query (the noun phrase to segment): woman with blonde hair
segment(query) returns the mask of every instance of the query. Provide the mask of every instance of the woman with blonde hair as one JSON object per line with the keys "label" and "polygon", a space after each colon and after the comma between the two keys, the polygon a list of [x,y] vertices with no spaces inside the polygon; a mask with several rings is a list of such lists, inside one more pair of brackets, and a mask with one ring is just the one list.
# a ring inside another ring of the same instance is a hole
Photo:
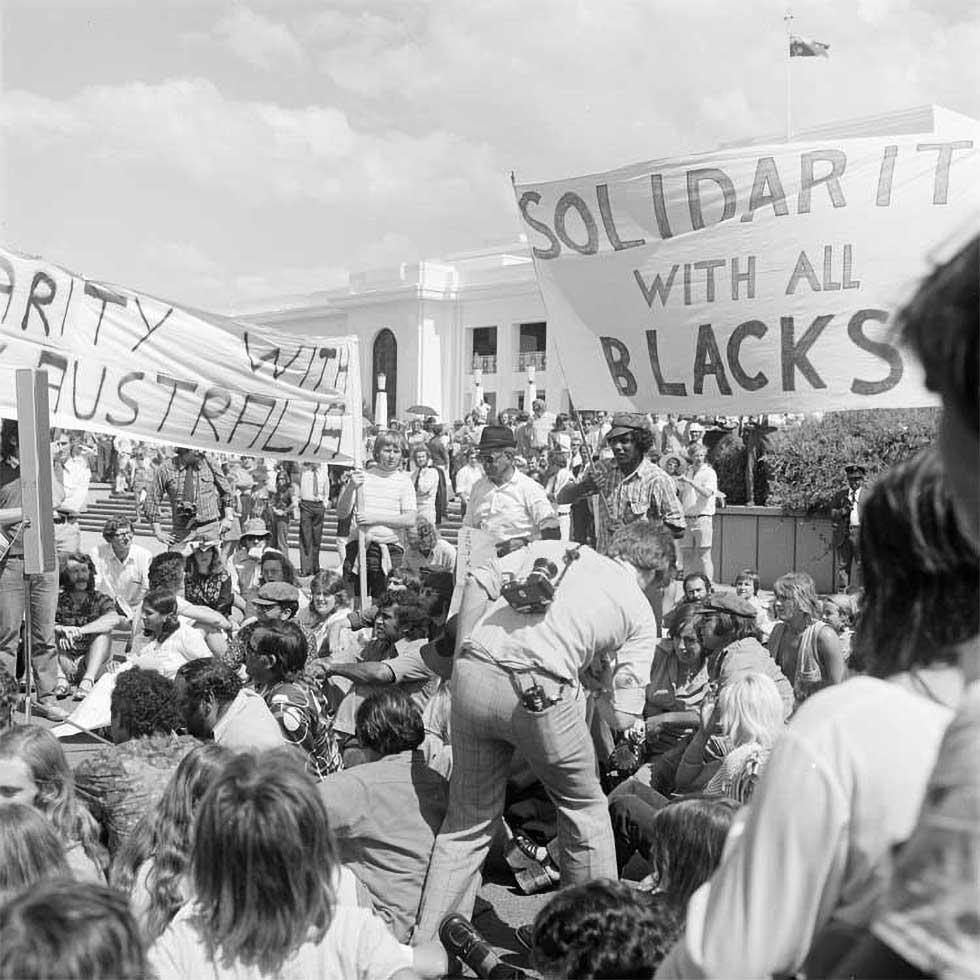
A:
{"label": "woman with blonde hair", "polygon": [[771,656],[793,686],[795,706],[799,705],[818,690],[842,682],[846,677],[846,667],[839,639],[835,631],[822,620],[822,609],[812,577],[808,573],[792,572],[779,577],[774,584],[774,612],[778,621],[770,634],[768,648]]}
{"label": "woman with blonde hair", "polygon": [[784,706],[775,682],[765,674],[753,672],[735,679],[723,687],[719,695],[720,723],[724,737],[730,740],[731,748],[723,759],[720,767],[705,786],[704,795],[729,797],[743,804],[749,800],[759,776],[767,761],[774,742],[784,729]]}

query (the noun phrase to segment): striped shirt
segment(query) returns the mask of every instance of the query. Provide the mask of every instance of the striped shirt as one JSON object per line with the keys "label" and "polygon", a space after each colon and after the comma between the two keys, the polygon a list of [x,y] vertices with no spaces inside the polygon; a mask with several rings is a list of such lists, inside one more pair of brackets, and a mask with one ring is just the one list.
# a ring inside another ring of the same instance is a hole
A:
{"label": "striped shirt", "polygon": [[[410,512],[417,512],[416,492],[411,480],[406,472],[397,469],[385,477],[375,470],[366,470],[364,474],[363,494],[364,498],[364,512],[379,519],[377,523],[365,529],[376,542],[384,544],[401,544],[401,539],[399,531],[387,525],[384,521],[399,517]],[[351,540],[356,540],[356,526],[352,528]]]}

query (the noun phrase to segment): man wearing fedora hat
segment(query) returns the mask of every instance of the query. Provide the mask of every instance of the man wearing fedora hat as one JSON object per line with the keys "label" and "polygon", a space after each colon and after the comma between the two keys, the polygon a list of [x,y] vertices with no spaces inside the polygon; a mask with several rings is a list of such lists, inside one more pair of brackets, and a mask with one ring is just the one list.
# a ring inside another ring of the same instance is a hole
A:
{"label": "man wearing fedora hat", "polygon": [[685,520],[673,479],[646,456],[653,443],[653,436],[646,414],[615,413],[606,441],[613,454],[613,460],[599,460],[578,482],[566,485],[558,495],[558,504],[572,503],[584,496],[598,495],[600,500],[596,520],[597,550],[602,552],[618,529],[637,520],[647,520],[667,526],[675,538],[683,537]]}
{"label": "man wearing fedora hat", "polygon": [[837,557],[838,589],[852,591],[863,584],[859,558],[858,539],[865,487],[866,467],[859,463],[853,462],[844,466],[847,488],[842,490],[835,496],[831,511],[833,521],[834,541]]}
{"label": "man wearing fedora hat", "polygon": [[480,529],[491,535],[503,553],[539,538],[560,538],[558,517],[542,486],[515,468],[516,440],[509,426],[487,425],[482,432],[477,455],[485,474],[473,487],[463,525]]}

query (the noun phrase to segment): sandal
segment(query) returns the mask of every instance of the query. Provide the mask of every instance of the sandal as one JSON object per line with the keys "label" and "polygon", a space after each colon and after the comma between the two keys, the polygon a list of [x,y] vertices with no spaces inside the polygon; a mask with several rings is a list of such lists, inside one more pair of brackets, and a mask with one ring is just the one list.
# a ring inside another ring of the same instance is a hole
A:
{"label": "sandal", "polygon": [[67,697],[71,692],[71,686],[66,678],[63,677],[58,679],[58,681],[52,693],[55,698],[61,699]]}
{"label": "sandal", "polygon": [[93,689],[94,683],[90,678],[84,678],[78,685],[73,697],[73,701],[83,701]]}

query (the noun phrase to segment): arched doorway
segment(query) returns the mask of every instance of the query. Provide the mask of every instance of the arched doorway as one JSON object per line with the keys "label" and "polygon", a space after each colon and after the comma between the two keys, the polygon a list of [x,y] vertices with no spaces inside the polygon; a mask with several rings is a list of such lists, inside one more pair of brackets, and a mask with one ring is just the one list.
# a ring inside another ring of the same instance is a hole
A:
{"label": "arched doorway", "polygon": [[385,389],[387,394],[388,414],[389,420],[397,415],[397,342],[393,332],[386,328],[380,331],[373,344],[372,375],[372,400],[371,407],[373,413],[378,390],[378,373],[384,373],[386,377],[386,384]]}

